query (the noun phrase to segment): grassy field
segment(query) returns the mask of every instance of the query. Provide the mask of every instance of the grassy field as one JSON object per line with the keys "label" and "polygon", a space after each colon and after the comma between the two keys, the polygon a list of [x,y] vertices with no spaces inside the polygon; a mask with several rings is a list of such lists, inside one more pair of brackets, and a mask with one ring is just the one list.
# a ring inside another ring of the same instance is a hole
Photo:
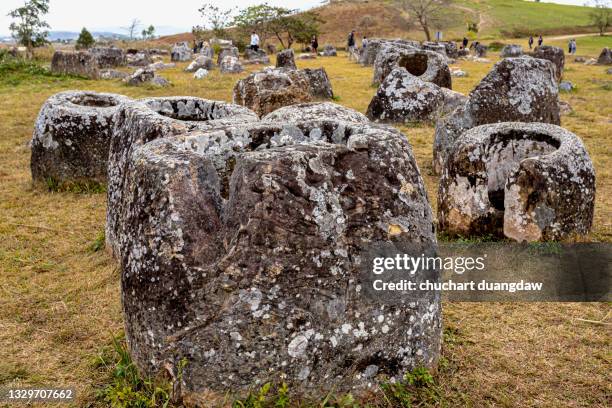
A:
{"label": "grassy field", "polygon": [[[104,227],[106,198],[104,193],[51,192],[30,182],[28,143],[37,113],[45,99],[58,91],[79,89],[121,93],[133,97],[164,95],[188,95],[230,101],[233,84],[240,76],[222,75],[216,70],[205,80],[195,81],[182,70],[186,64],[179,64],[178,68],[160,72],[174,84],[171,88],[130,88],[117,81],[95,81],[47,76],[36,72],[23,76],[5,73],[0,78],[0,291],[0,386],[76,386],[78,398],[75,407],[108,405],[95,396],[98,391],[113,381],[113,368],[107,359],[113,336],[122,332],[118,266],[99,246]],[[417,402],[416,406],[525,407],[609,407],[612,392],[610,371],[610,305],[598,303],[445,303],[444,308],[444,346],[442,363],[432,392]],[[604,67],[579,64],[568,58],[565,77],[577,85],[577,91],[560,96],[573,107],[574,113],[563,117],[562,125],[582,137],[595,164],[598,179],[594,231],[584,240],[612,242],[612,119],[612,76],[606,75]],[[297,62],[300,67],[325,67],[331,79],[339,103],[364,112],[375,90],[370,85],[373,69],[361,67],[341,57]],[[432,202],[435,208],[437,180],[431,173],[432,126],[402,127],[413,147]],[[497,58],[493,55],[490,63],[460,61],[455,66],[469,72],[469,77],[454,79],[454,89],[465,94],[486,74]],[[596,57],[601,39],[584,38],[579,41],[579,52]]]}

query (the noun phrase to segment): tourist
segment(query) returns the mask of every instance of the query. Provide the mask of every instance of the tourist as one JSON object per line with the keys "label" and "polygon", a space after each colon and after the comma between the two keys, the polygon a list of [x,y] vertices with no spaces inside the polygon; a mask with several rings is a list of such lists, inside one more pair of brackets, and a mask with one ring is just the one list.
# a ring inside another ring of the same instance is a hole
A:
{"label": "tourist", "polygon": [[365,49],[367,47],[368,41],[367,37],[365,35],[362,40],[362,48]]}
{"label": "tourist", "polygon": [[530,51],[532,49],[534,41],[533,36],[530,36],[528,42]]}
{"label": "tourist", "polygon": [[311,47],[314,54],[318,54],[318,45],[319,47],[317,36],[315,35],[313,35],[311,41]]}
{"label": "tourist", "polygon": [[538,42],[538,46],[542,46],[543,42],[543,38],[542,35],[539,35]]}
{"label": "tourist", "polygon": [[355,46],[355,32],[354,30],[349,33],[349,34],[347,42],[348,48],[349,56],[353,53]]}
{"label": "tourist", "polygon": [[462,41],[462,48],[465,49],[467,48],[469,42],[467,38],[468,37],[464,37]]}
{"label": "tourist", "polygon": [[250,46],[251,49],[257,52],[259,49],[259,45],[260,39],[258,35],[257,35],[255,31],[253,31],[251,35]]}

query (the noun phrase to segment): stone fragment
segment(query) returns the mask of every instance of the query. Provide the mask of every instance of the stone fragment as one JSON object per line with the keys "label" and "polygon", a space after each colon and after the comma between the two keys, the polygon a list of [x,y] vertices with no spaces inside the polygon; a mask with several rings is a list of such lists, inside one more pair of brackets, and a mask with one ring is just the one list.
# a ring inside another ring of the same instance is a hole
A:
{"label": "stone fragment", "polygon": [[158,76],[154,70],[147,68],[142,68],[137,70],[131,75],[125,78],[124,81],[130,86],[138,86],[146,84],[151,84],[164,87],[170,85],[168,81],[163,78]]}
{"label": "stone fragment", "polygon": [[110,68],[114,68],[127,65],[127,61],[125,52],[121,49],[113,46],[109,47],[93,47],[88,51],[95,56],[98,62],[99,68],[103,69]]}
{"label": "stone fragment", "polygon": [[121,71],[110,69],[104,69],[106,70],[101,70],[99,73],[99,79],[105,80],[120,79],[124,79],[129,76],[129,74]]}
{"label": "stone fragment", "polygon": [[221,60],[220,69],[220,73],[241,73],[244,69],[238,58],[231,55],[227,55]]}
{"label": "stone fragment", "polygon": [[436,127],[433,154],[433,164],[434,172],[438,174],[442,169],[448,153],[456,139],[467,130],[473,127],[485,124],[510,121],[537,122],[559,124],[558,87],[555,77],[555,70],[553,64],[549,61],[541,59],[522,58],[506,58],[498,62],[487,75],[471,92],[466,103],[458,108],[449,115],[438,120]]}
{"label": "stone fragment", "polygon": [[307,121],[328,120],[341,120],[346,122],[363,123],[368,123],[369,121],[367,117],[361,113],[349,108],[330,102],[314,102],[310,103],[297,104],[280,108],[264,116],[261,121],[272,122],[285,122],[290,123]]}
{"label": "stone fragment", "polygon": [[523,55],[523,51],[522,46],[515,44],[508,44],[510,45],[505,45],[502,49],[500,53],[501,58],[515,57],[519,57]]}
{"label": "stone fragment", "polygon": [[79,91],[67,91],[52,96],[44,104],[36,121],[31,146],[31,170],[33,180],[39,182],[50,179],[58,183],[75,182],[105,182],[107,178],[109,148],[113,134],[113,116],[120,104],[130,100],[122,95]]}
{"label": "stone fragment", "polygon": [[165,63],[162,61],[158,61],[147,66],[147,68],[155,71],[167,69],[175,68],[177,64],[173,63]]}
{"label": "stone fragment", "polygon": [[200,55],[195,58],[185,70],[187,72],[195,72],[201,69],[209,70],[213,70],[213,62],[211,58],[203,55]]}
{"label": "stone fragment", "polygon": [[245,51],[245,57],[246,63],[253,64],[263,64],[265,65],[270,63],[270,59],[267,54],[262,48],[256,51],[252,49],[248,48]]}
{"label": "stone fragment", "polygon": [[306,76],[309,84],[309,91],[311,95],[315,98],[322,99],[330,99],[334,97],[332,86],[328,76],[324,68],[313,69],[307,68],[303,70],[299,70]]}
{"label": "stone fragment", "polygon": [[561,81],[559,84],[559,90],[562,91],[567,92],[571,92],[574,88],[574,86],[572,82],[568,81]]}
{"label": "stone fragment", "polygon": [[332,56],[337,56],[337,52],[336,48],[329,44],[326,44],[323,48],[323,50],[320,55],[323,56],[329,57]]}
{"label": "stone fragment", "polygon": [[134,53],[128,53],[126,56],[127,64],[131,66],[138,67],[144,67],[149,66],[152,62],[150,55],[147,51],[139,51]]}
{"label": "stone fragment", "polygon": [[560,240],[575,234],[587,234],[592,226],[595,194],[595,175],[591,160],[581,140],[571,132],[554,125],[539,123],[507,122],[476,127],[467,131],[454,145],[441,177],[438,196],[438,217],[440,230],[452,235],[472,236],[487,235],[510,238],[516,241],[539,241]]}
{"label": "stone fragment", "polygon": [[55,51],[52,60],[51,67],[51,71],[58,74],[82,76],[91,79],[99,79],[99,67],[97,58],[92,54],[86,51],[77,51],[73,52],[67,51]]}
{"label": "stone fragment", "polygon": [[545,59],[551,61],[555,69],[555,77],[557,81],[560,81],[563,73],[565,58],[563,49],[559,47],[549,46],[543,45],[535,48],[531,56],[535,58]]}
{"label": "stone fragment", "polygon": [[209,72],[209,71],[203,68],[200,68],[194,75],[194,79],[200,80],[208,76]]}
{"label": "stone fragment", "polygon": [[171,53],[171,61],[176,62],[185,62],[191,60],[193,53],[191,48],[187,42],[180,42],[175,44],[172,48]]}
{"label": "stone fragment", "polygon": [[598,58],[597,63],[597,64],[606,65],[611,65],[612,63],[612,51],[610,48],[606,47],[604,48],[603,48]]}
{"label": "stone fragment", "polygon": [[276,67],[278,68],[297,69],[294,58],[294,51],[291,49],[286,49],[276,54]]}
{"label": "stone fragment", "polygon": [[449,67],[444,57],[437,53],[429,50],[421,50],[413,49],[402,49],[395,51],[381,52],[375,63],[373,83],[377,84],[382,82],[391,71],[399,67],[404,68],[412,75],[425,82],[430,82],[442,87],[452,88],[452,81]]}
{"label": "stone fragment", "polygon": [[231,56],[236,58],[236,60],[239,60],[239,51],[237,47],[228,47],[226,48],[222,48],[219,52],[217,59],[217,65],[221,65],[223,60],[226,56]]}

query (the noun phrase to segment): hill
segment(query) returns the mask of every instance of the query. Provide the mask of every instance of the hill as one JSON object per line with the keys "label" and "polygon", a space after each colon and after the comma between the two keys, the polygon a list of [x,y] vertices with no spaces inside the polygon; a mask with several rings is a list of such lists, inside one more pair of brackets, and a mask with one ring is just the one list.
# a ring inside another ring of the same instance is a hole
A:
{"label": "hill", "polygon": [[[477,23],[479,29],[478,38],[482,40],[488,40],[500,38],[513,38],[533,34],[554,35],[584,33],[597,31],[589,23],[590,7],[565,5],[519,0],[455,0],[446,13],[451,23],[444,31],[444,39],[461,39],[466,33],[467,24],[472,22]],[[359,38],[364,35],[372,37],[400,37],[424,40],[424,34],[410,22],[409,16],[399,10],[392,1],[345,0],[332,2],[313,9],[326,22],[321,25],[320,43],[344,44],[348,32],[352,29],[357,30]],[[178,41],[189,41],[193,38],[189,32],[161,38],[158,42],[168,44]],[[367,30],[362,30],[359,23],[365,15],[371,16],[375,26]]]}

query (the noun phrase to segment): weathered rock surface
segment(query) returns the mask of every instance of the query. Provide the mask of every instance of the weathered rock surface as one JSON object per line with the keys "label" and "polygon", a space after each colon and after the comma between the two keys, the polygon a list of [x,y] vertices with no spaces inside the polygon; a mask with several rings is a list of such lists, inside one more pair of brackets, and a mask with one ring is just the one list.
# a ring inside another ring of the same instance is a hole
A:
{"label": "weathered rock surface", "polygon": [[563,72],[565,59],[564,52],[562,48],[551,46],[537,46],[531,55],[535,58],[545,59],[551,61],[555,69],[555,77],[557,81],[561,80]]}
{"label": "weathered rock surface", "polygon": [[603,65],[611,65],[612,63],[612,51],[609,47],[604,47],[598,58],[597,63]]}
{"label": "weathered rock surface", "polygon": [[131,66],[138,67],[144,67],[149,66],[152,62],[150,55],[147,51],[139,51],[135,53],[128,53],[126,56],[127,64]]}
{"label": "weathered rock surface", "polygon": [[330,99],[334,97],[332,86],[328,76],[324,68],[312,69],[307,68],[303,70],[300,70],[307,78],[309,85],[309,91],[311,95],[315,98],[322,99]]}
{"label": "weathered rock surface", "polygon": [[561,81],[559,84],[559,90],[562,91],[567,92],[571,92],[574,88],[574,86],[572,82],[568,81]]}
{"label": "weathered rock surface", "polygon": [[167,69],[175,68],[177,64],[173,63],[165,63],[162,61],[158,61],[147,66],[147,68],[151,69],[155,71]]}
{"label": "weathered rock surface", "polygon": [[438,217],[440,229],[450,234],[457,234],[465,236],[486,235],[504,236],[517,241],[536,241],[559,240],[574,234],[587,234],[592,225],[595,194],[595,174],[590,158],[581,140],[571,132],[552,124],[508,122],[481,126],[469,130],[455,143],[441,178],[438,196]]}
{"label": "weathered rock surface", "polygon": [[229,390],[243,394],[252,386],[281,377],[295,393],[360,392],[383,376],[397,378],[417,366],[433,367],[438,359],[440,343],[440,298],[434,294],[420,302],[401,301],[387,305],[367,297],[360,285],[359,261],[367,244],[383,241],[399,246],[417,243],[427,247],[435,243],[432,217],[423,182],[405,136],[390,128],[336,121],[254,124],[194,133],[135,146],[125,165],[125,220],[121,225],[122,296],[128,343],[134,362],[145,375],[154,376],[163,370],[177,375],[180,360],[188,361],[182,370],[181,395],[188,399],[222,396]]}
{"label": "weathered rock surface", "polygon": [[276,68],[298,69],[295,63],[294,55],[294,51],[291,49],[286,49],[276,54]]}
{"label": "weathered rock surface", "polygon": [[185,70],[187,72],[195,72],[199,70],[199,69],[212,70],[214,66],[213,62],[211,58],[203,55],[200,55],[195,58]]}
{"label": "weathered rock surface", "polygon": [[417,41],[394,39],[395,40],[383,39],[369,39],[367,48],[360,54],[359,63],[363,65],[374,65],[376,60],[381,53],[391,52],[403,49],[417,49],[421,48],[421,44]]}
{"label": "weathered rock surface", "polygon": [[123,104],[114,117],[113,137],[109,154],[109,173],[107,203],[106,243],[117,259],[121,259],[120,246],[126,243],[118,241],[117,232],[123,219],[127,218],[125,200],[132,200],[123,194],[125,182],[125,173],[128,162],[136,147],[155,139],[174,136],[196,130],[206,130],[224,127],[229,125],[256,121],[258,117],[255,113],[244,107],[231,104],[192,97],[168,97],[146,99]]}
{"label": "weathered rock surface", "polygon": [[523,51],[522,46],[515,44],[508,44],[510,45],[505,45],[502,49],[500,53],[501,58],[515,57],[519,57],[523,55]]}
{"label": "weathered rock surface", "polygon": [[244,69],[238,58],[231,55],[227,55],[221,60],[220,69],[220,73],[241,73]]}
{"label": "weathered rock surface", "polygon": [[99,68],[103,69],[110,68],[114,68],[127,65],[127,61],[125,52],[121,49],[116,47],[93,47],[88,51],[95,56],[98,62]]}
{"label": "weathered rock surface", "polygon": [[247,107],[261,116],[269,113],[281,107],[306,102],[312,101],[313,97],[310,93],[310,85],[308,79],[301,71],[282,69],[267,69],[263,71],[254,73],[245,78],[238,81],[235,86],[233,92],[233,102]]}
{"label": "weathered rock surface", "polygon": [[99,73],[99,79],[106,80],[120,79],[124,79],[129,76],[129,74],[121,71],[110,69],[104,69],[106,70],[101,70]]}
{"label": "weathered rock surface", "polygon": [[469,49],[474,50],[475,53],[478,58],[482,58],[486,57],[488,49],[488,47],[482,44],[479,43],[475,44],[473,42]]}
{"label": "weathered rock surface", "polygon": [[441,42],[439,43],[445,47],[445,53],[447,57],[453,59],[457,59],[459,56],[459,51],[455,42],[453,41],[449,41],[445,42]]}
{"label": "weathered rock surface", "polygon": [[42,181],[52,179],[60,183],[69,182],[105,182],[107,177],[109,147],[112,139],[113,115],[121,103],[130,101],[123,95],[76,91],[69,91],[56,94],[48,99],[43,106],[37,118],[32,140],[31,169],[33,181]]}
{"label": "weathered rock surface", "polygon": [[421,50],[410,48],[406,48],[392,51],[381,52],[375,63],[373,82],[375,84],[381,83],[392,70],[399,67],[404,68],[412,75],[425,82],[430,82],[442,87],[452,88],[452,80],[449,68],[445,58],[438,53],[428,50]]}
{"label": "weathered rock surface", "polygon": [[256,51],[252,49],[248,48],[245,51],[245,59],[247,63],[254,64],[270,64],[270,59],[267,54],[262,48]]}
{"label": "weathered rock surface", "polygon": [[337,52],[336,48],[329,44],[327,44],[323,47],[323,51],[321,52],[321,56],[326,56],[328,57],[333,56],[337,56]]}
{"label": "weathered rock surface", "polygon": [[196,71],[194,75],[194,79],[200,80],[208,76],[209,72],[209,71],[203,68],[201,68]]}
{"label": "weathered rock surface", "polygon": [[125,78],[124,81],[130,86],[138,86],[146,84],[151,84],[157,86],[164,87],[170,85],[169,81],[161,77],[157,76],[155,70],[147,68],[142,68],[137,70],[131,75]]}
{"label": "weathered rock surface", "polygon": [[478,84],[470,94],[466,103],[458,108],[451,114],[437,121],[433,151],[433,162],[434,172],[439,173],[443,166],[449,151],[456,139],[467,130],[473,127],[490,123],[516,121],[525,122],[538,122],[559,124],[558,88],[553,64],[547,60],[532,58],[507,58],[498,62],[482,81]]}
{"label": "weathered rock surface", "polygon": [[222,48],[219,52],[217,59],[217,65],[221,65],[223,61],[223,59],[227,56],[231,56],[236,58],[236,60],[239,60],[239,51],[237,47],[228,47],[226,48]]}
{"label": "weathered rock surface", "polygon": [[424,50],[435,52],[439,54],[444,57],[446,57],[447,56],[446,51],[446,47],[444,44],[435,42],[430,42],[426,41],[422,43],[421,48]]}
{"label": "weathered rock surface", "polygon": [[369,121],[366,116],[352,109],[330,102],[313,102],[293,105],[280,108],[268,114],[262,118],[262,121],[269,122],[284,122],[291,123],[308,121],[331,120],[341,120],[346,122],[361,123],[368,123]]}
{"label": "weathered rock surface", "polygon": [[81,76],[92,79],[99,79],[99,67],[97,58],[92,54],[86,51],[78,51],[74,52],[66,51],[55,51],[52,60],[51,67],[51,71],[58,74],[64,74]]}
{"label": "weathered rock surface", "polygon": [[401,123],[406,122],[433,122],[439,117],[448,113],[458,105],[466,100],[465,96],[449,90],[447,103],[447,95],[442,88],[431,82],[426,82],[411,74],[404,68],[396,68],[388,75],[378,89],[369,106],[367,112],[368,118],[377,121]]}
{"label": "weathered rock surface", "polygon": [[184,62],[192,60],[193,53],[191,48],[187,42],[179,42],[181,43],[176,43],[173,47],[171,51],[171,61],[176,62]]}

